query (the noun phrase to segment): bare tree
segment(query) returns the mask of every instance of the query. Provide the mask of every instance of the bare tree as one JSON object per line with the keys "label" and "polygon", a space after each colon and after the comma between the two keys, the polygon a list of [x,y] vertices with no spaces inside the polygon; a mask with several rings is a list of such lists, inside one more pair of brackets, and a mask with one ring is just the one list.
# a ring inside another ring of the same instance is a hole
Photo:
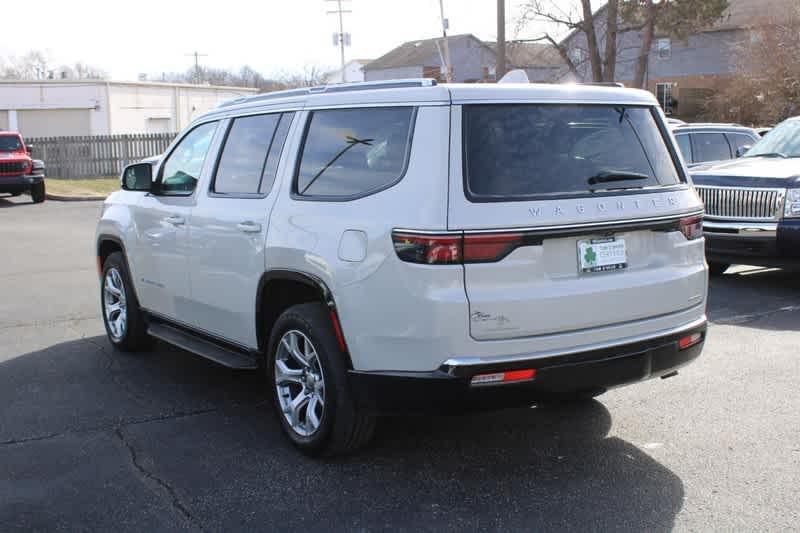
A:
{"label": "bare tree", "polygon": [[[643,87],[650,52],[656,35],[684,39],[720,19],[728,5],[728,0],[608,0],[603,10],[592,11],[590,0],[580,0],[580,6],[564,7],[564,2],[557,0],[529,0],[524,8],[518,29],[532,22],[548,23],[562,30],[581,34],[584,47],[575,47],[576,38],[568,42],[556,39],[551,33],[544,33],[538,40],[548,42],[556,48],[565,64],[575,77],[580,78],[579,70],[585,62],[589,63],[592,81],[614,81],[617,73],[617,62],[620,56],[620,36],[625,34],[638,31],[638,40],[633,86]],[[575,49],[582,53],[574,54]]]}
{"label": "bare tree", "polygon": [[690,35],[710,26],[722,17],[729,4],[729,0],[623,0],[621,4],[620,18],[627,26],[625,31],[641,31],[641,44],[636,63],[633,83],[634,87],[643,87],[647,70],[648,58],[656,35],[685,40]]}
{"label": "bare tree", "polygon": [[[544,22],[562,29],[566,28],[571,32],[579,32],[585,36],[586,48],[569,48],[567,44],[557,39],[553,34],[546,32],[536,40],[545,41],[555,47],[565,64],[575,78],[581,78],[579,70],[587,60],[589,63],[593,81],[613,81],[616,65],[616,51],[617,17],[619,0],[609,0],[604,22],[600,25],[592,9],[590,0],[580,0],[580,10],[572,6],[564,8],[564,3],[556,0],[530,0],[524,7],[518,26],[518,30],[532,22]],[[601,40],[606,42],[602,56],[600,45]],[[577,54],[573,54],[573,49],[586,53]],[[612,40],[607,37],[613,35]]]}
{"label": "bare tree", "polygon": [[34,80],[49,79],[102,79],[106,77],[106,73],[99,69],[81,62],[70,65],[54,65],[46,51],[33,50],[20,57],[10,57],[0,61],[0,79]]}
{"label": "bare tree", "polygon": [[797,52],[800,47],[800,5],[792,10],[786,13],[774,13],[753,23],[752,36],[732,46],[732,51],[736,61],[734,77],[727,80],[719,92],[708,101],[706,118],[721,121],[729,121],[754,125],[773,124],[800,113],[800,56]]}

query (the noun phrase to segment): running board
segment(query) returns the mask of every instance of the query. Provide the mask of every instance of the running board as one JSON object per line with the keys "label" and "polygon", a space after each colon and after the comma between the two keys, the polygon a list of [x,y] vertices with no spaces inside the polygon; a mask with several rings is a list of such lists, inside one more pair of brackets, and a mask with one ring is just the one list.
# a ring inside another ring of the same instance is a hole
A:
{"label": "running board", "polygon": [[222,365],[234,369],[257,369],[257,360],[246,352],[226,347],[183,330],[164,323],[154,321],[149,324],[148,334],[163,341],[198,355]]}

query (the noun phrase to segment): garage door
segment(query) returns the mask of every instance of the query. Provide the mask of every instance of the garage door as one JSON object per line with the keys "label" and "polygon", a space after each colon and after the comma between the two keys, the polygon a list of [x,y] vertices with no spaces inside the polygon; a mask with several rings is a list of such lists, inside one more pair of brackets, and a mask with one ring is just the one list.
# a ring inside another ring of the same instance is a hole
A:
{"label": "garage door", "polygon": [[8,130],[8,111],[2,110],[0,110],[0,130]]}
{"label": "garage door", "polygon": [[28,137],[71,136],[84,135],[90,135],[90,111],[86,109],[74,110],[56,109],[52,110],[18,110],[18,127],[23,136]]}

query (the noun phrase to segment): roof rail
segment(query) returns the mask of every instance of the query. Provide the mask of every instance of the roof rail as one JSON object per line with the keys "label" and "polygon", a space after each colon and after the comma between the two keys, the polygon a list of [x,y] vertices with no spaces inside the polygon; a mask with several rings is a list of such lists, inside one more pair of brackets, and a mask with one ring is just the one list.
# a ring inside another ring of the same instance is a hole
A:
{"label": "roof rail", "polygon": [[437,85],[437,80],[430,78],[422,78],[418,79],[401,79],[351,83],[331,84],[298,89],[283,90],[248,96],[244,96],[223,102],[216,108],[230,107],[229,106],[298,96],[371,90],[376,89],[389,89],[419,87],[432,87]]}
{"label": "roof rail", "polygon": [[624,84],[620,82],[579,82],[578,85],[598,86],[607,87],[625,88]]}

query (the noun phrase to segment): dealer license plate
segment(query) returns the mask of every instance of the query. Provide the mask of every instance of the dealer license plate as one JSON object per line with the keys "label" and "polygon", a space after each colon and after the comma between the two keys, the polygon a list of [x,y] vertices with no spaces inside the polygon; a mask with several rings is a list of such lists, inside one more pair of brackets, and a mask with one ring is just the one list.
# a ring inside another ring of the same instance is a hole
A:
{"label": "dealer license plate", "polygon": [[585,273],[611,271],[623,269],[627,267],[627,259],[626,244],[624,239],[612,237],[608,238],[585,240],[579,240],[577,244],[578,248],[579,272]]}

